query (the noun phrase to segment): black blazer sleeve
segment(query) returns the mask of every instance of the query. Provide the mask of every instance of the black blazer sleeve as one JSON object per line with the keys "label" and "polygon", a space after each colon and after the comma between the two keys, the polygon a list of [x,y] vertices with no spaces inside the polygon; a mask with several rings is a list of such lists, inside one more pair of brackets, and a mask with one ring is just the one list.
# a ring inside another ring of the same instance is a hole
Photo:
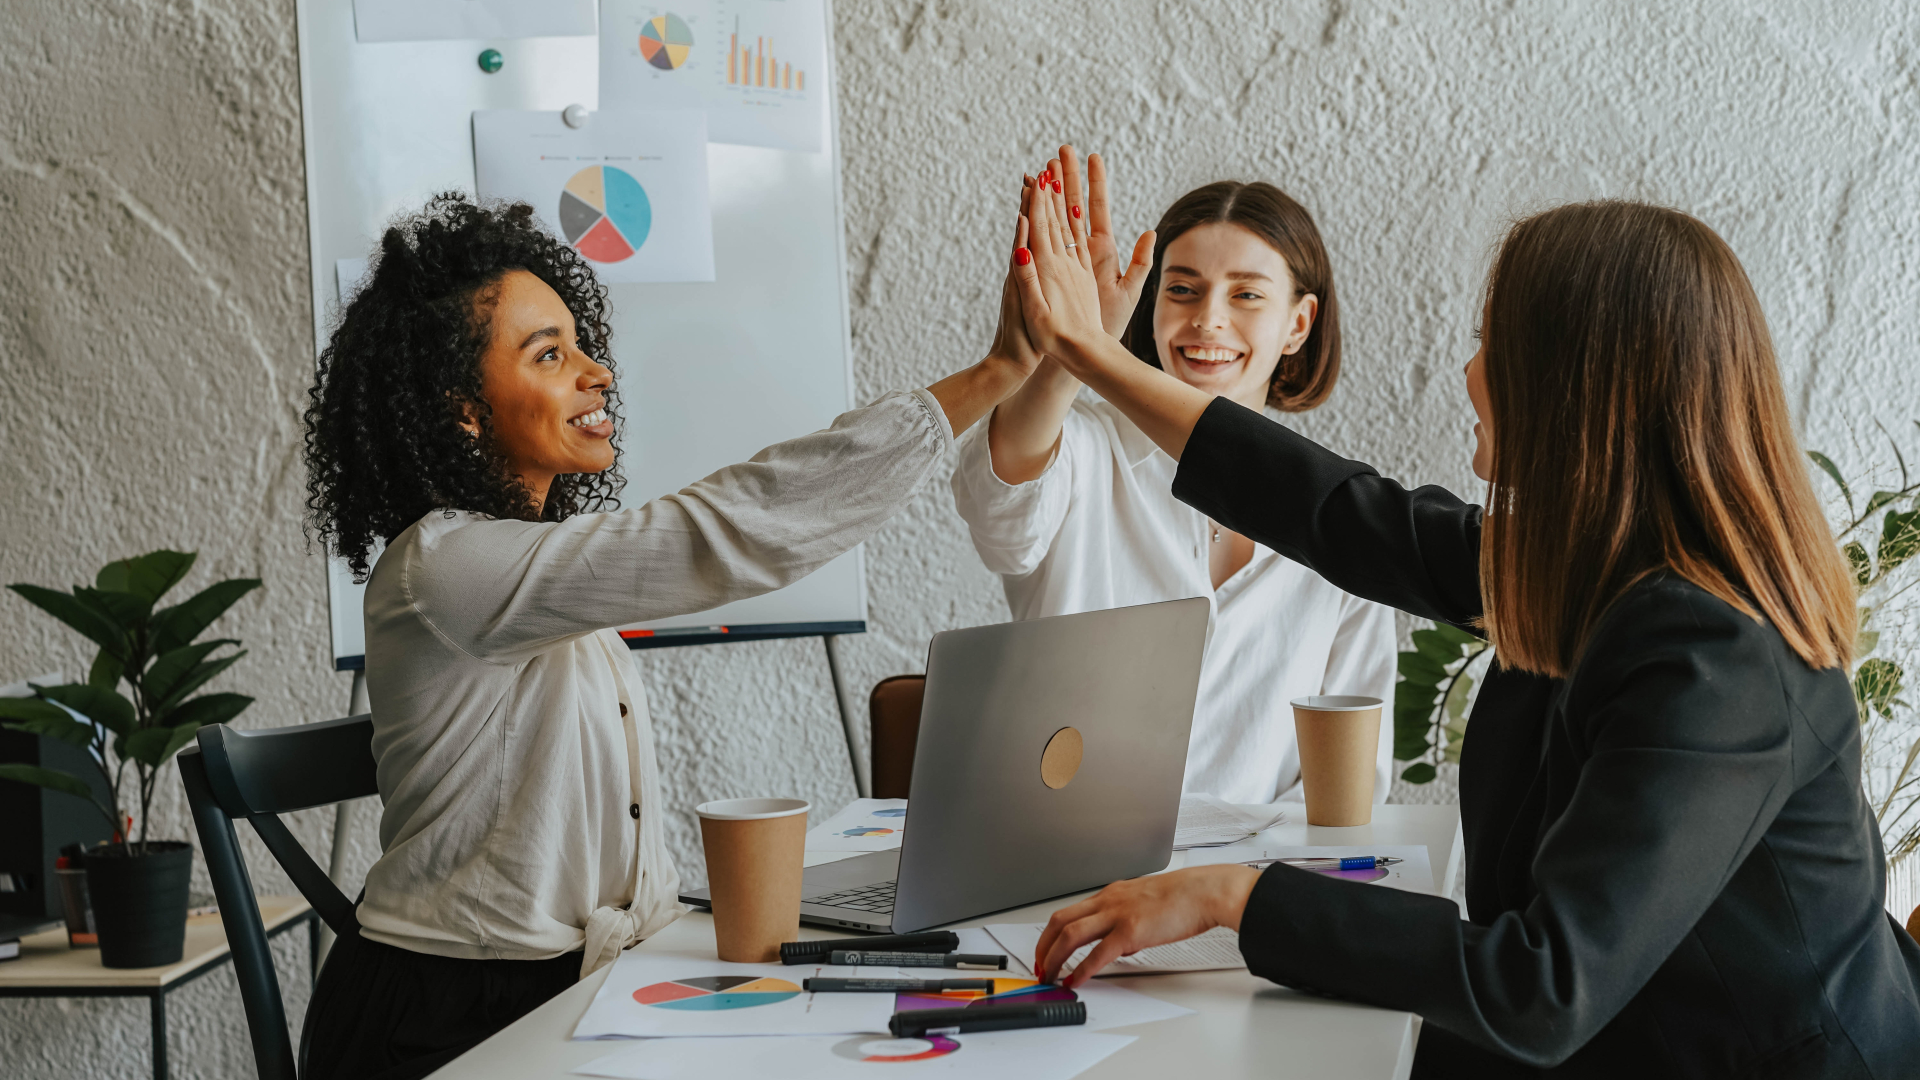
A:
{"label": "black blazer sleeve", "polygon": [[[1563,714],[1547,735],[1581,763],[1563,811],[1545,827],[1531,868],[1537,892],[1531,902],[1480,926],[1461,921],[1456,908],[1444,899],[1340,882],[1278,865],[1263,873],[1242,916],[1241,945],[1252,972],[1275,981],[1414,1012],[1474,1044],[1535,1065],[1555,1065],[1580,1048],[1627,1005],[1700,921],[1776,817],[1795,787],[1795,745],[1790,703],[1782,700],[1776,632],[1692,586],[1670,582],[1636,586],[1604,618],[1568,688]],[[1810,761],[1821,748],[1801,745],[1798,752]]]}
{"label": "black blazer sleeve", "polygon": [[1174,495],[1223,524],[1316,571],[1329,582],[1357,596],[1467,629],[1482,614],[1478,570],[1481,511],[1441,488],[1427,485],[1410,491],[1359,462],[1344,459],[1252,411],[1217,397],[1204,413],[1186,444],[1173,487]]}

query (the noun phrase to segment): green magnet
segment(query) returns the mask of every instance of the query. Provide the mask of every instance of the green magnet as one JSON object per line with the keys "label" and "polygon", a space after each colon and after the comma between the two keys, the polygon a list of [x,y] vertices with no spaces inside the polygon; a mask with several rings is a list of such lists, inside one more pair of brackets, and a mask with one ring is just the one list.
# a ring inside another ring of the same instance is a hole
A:
{"label": "green magnet", "polygon": [[498,50],[489,48],[480,53],[477,60],[479,68],[484,72],[490,74],[498,72],[505,62],[503,56]]}

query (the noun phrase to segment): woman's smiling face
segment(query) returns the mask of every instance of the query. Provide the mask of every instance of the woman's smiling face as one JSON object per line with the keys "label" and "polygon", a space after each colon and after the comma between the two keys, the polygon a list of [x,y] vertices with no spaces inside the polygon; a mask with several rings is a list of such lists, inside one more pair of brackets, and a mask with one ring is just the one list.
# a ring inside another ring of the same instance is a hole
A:
{"label": "woman's smiling face", "polygon": [[1282,356],[1298,351],[1309,335],[1319,302],[1311,293],[1296,299],[1293,277],[1280,253],[1249,230],[1235,224],[1218,222],[1194,227],[1169,243],[1164,251],[1154,312],[1154,338],[1162,369],[1190,385],[1259,410],[1265,403],[1271,380]]}
{"label": "woman's smiling face", "polygon": [[612,383],[611,371],[578,348],[575,318],[559,295],[540,278],[524,270],[508,271],[491,290],[488,344],[481,357],[481,393],[490,408],[494,448],[541,504],[556,475],[602,472],[613,464],[613,422],[606,409],[606,394]]}

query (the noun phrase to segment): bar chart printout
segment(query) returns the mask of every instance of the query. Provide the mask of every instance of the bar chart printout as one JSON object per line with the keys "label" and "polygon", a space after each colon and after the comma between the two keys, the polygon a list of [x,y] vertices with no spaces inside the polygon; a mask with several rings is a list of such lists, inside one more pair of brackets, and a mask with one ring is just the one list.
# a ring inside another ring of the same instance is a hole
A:
{"label": "bar chart printout", "polygon": [[815,152],[824,149],[826,124],[826,14],[823,0],[668,0],[670,7],[647,0],[602,0],[600,46],[600,95],[602,108],[698,108],[708,112],[709,138],[716,142]]}

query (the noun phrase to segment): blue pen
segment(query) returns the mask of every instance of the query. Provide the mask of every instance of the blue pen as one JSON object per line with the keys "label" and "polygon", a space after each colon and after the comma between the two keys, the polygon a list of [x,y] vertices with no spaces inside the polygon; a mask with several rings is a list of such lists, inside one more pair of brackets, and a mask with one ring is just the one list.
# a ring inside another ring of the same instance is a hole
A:
{"label": "blue pen", "polygon": [[1264,865],[1270,865],[1274,862],[1307,870],[1368,870],[1392,865],[1405,861],[1395,857],[1361,856],[1357,857],[1289,858],[1264,861]]}

